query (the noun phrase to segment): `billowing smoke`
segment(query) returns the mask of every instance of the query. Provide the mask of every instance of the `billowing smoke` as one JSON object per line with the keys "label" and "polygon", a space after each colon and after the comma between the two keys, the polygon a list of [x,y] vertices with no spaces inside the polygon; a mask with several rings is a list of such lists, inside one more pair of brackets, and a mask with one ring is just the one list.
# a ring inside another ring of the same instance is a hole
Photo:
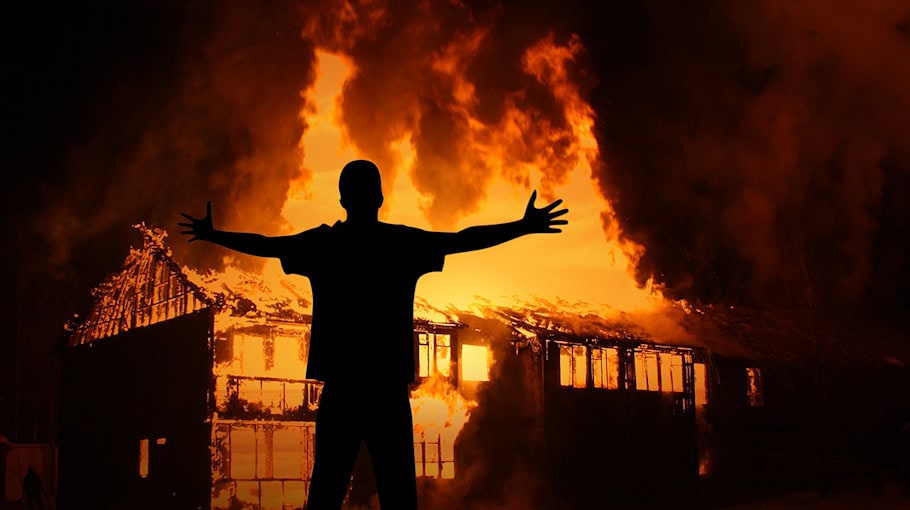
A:
{"label": "billowing smoke", "polygon": [[[652,277],[666,286],[669,295],[703,302],[802,305],[809,299],[842,305],[868,304],[890,310],[906,306],[907,264],[910,174],[910,7],[901,1],[848,2],[654,2],[626,15],[627,27],[588,48],[597,54],[600,83],[592,99],[599,116],[598,135],[606,165],[600,180],[604,194],[611,199],[624,235],[646,247],[636,271],[640,282]],[[583,29],[591,41],[603,26]]]}
{"label": "billowing smoke", "polygon": [[[314,47],[346,54],[357,68],[342,95],[343,122],[349,139],[388,173],[396,166],[391,144],[409,135],[417,154],[410,180],[427,200],[425,214],[440,228],[477,209],[494,174],[527,186],[530,168],[544,160],[542,187],[558,185],[580,157],[566,112],[553,93],[557,65],[528,62],[527,49],[543,44],[561,51],[572,82],[594,108],[601,161],[595,177],[616,211],[615,222],[624,236],[644,247],[636,272],[641,283],[652,278],[674,297],[722,303],[802,302],[807,287],[851,302],[874,295],[877,305],[892,303],[909,282],[905,270],[910,117],[910,10],[900,2],[700,2],[675,5],[565,3],[558,18],[530,4],[370,2],[199,3],[167,7],[151,5],[136,9],[125,25],[71,54],[89,61],[73,63],[64,52],[56,58],[65,73],[84,72],[73,93],[83,106],[64,111],[70,122],[63,154],[49,163],[59,168],[40,189],[39,211],[28,223],[40,233],[48,258],[22,257],[45,268],[67,271],[82,252],[104,246],[124,246],[135,235],[127,226],[140,218],[172,228],[179,210],[202,211],[204,198],[212,199],[220,225],[269,233],[280,230],[280,210],[292,181],[307,181],[299,139],[306,128],[301,93],[312,82]],[[195,259],[212,251],[187,249],[177,242],[178,256],[190,263],[219,264]],[[115,23],[94,20],[93,31]]]}
{"label": "billowing smoke", "polygon": [[[403,136],[411,135],[417,155],[410,180],[428,200],[425,212],[436,226],[446,226],[481,205],[489,182],[497,174],[526,185],[529,166],[542,163],[542,186],[558,185],[582,155],[571,143],[571,122],[554,92],[554,66],[535,69],[527,58],[528,49],[544,43],[562,51],[571,81],[594,108],[601,159],[594,176],[617,213],[605,216],[605,227],[644,247],[635,272],[640,284],[653,279],[671,297],[705,303],[802,306],[810,302],[892,308],[908,282],[905,266],[908,188],[910,91],[910,10],[900,2],[851,3],[754,1],[734,4],[708,1],[675,5],[649,3],[614,5],[567,3],[559,21],[532,6],[478,3],[423,3],[415,7],[394,2],[339,2],[307,13],[304,35],[323,48],[348,55],[357,69],[342,96],[345,128],[353,143],[390,171],[395,157],[390,147]],[[487,157],[489,146],[496,146],[498,158]]]}
{"label": "billowing smoke", "polygon": [[[296,3],[191,2],[185,4],[135,7],[129,19],[108,21],[134,24],[112,32],[119,36],[97,41],[99,57],[95,52],[78,55],[96,65],[101,76],[84,79],[96,90],[85,93],[85,107],[78,111],[85,129],[68,140],[59,164],[63,173],[43,198],[46,206],[35,219],[36,229],[44,234],[51,251],[48,266],[66,273],[84,251],[100,258],[99,250],[116,249],[107,260],[118,260],[128,246],[138,244],[130,225],[143,220],[176,233],[181,210],[203,215],[207,198],[213,202],[217,224],[241,230],[278,231],[281,208],[292,180],[307,178],[301,166],[302,148],[298,145],[306,123],[299,118],[303,101],[299,92],[312,81],[312,45],[300,37],[301,20]],[[180,257],[192,263],[206,250],[186,250]],[[207,260],[199,262],[216,267],[220,261]],[[99,12],[99,19],[112,13]],[[173,243],[178,250],[186,243]]]}

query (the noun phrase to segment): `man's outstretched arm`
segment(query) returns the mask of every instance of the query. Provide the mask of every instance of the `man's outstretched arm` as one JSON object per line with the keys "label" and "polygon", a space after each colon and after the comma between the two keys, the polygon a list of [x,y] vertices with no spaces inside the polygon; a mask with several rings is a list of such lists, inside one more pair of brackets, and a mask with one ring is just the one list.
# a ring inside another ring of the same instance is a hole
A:
{"label": "man's outstretched arm", "polygon": [[439,233],[441,244],[444,252],[448,254],[479,250],[498,245],[528,234],[539,233],[557,233],[561,232],[560,226],[568,224],[567,220],[558,218],[569,212],[566,208],[555,210],[563,201],[559,199],[541,208],[534,207],[537,193],[535,189],[530,198],[523,217],[519,220],[507,223],[469,227],[456,233]]}
{"label": "man's outstretched arm", "polygon": [[179,226],[188,228],[180,233],[192,236],[188,242],[200,240],[210,242],[246,254],[263,257],[278,257],[282,254],[290,238],[289,236],[270,237],[255,233],[234,232],[218,230],[213,227],[211,208],[211,202],[207,202],[205,217],[197,218],[185,213],[181,214],[188,222],[178,223]]}

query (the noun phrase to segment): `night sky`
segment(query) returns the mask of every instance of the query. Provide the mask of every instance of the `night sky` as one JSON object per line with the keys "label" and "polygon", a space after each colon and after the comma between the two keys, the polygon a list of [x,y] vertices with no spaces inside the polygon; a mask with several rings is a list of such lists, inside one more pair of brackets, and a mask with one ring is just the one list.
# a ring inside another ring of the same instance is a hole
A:
{"label": "night sky", "polygon": [[[550,33],[563,43],[576,34],[583,47],[572,76],[595,110],[602,161],[595,177],[614,207],[623,234],[646,248],[636,274],[641,282],[653,277],[671,296],[706,305],[732,305],[764,309],[805,307],[808,293],[825,316],[892,330],[896,341],[910,342],[898,318],[907,315],[910,163],[910,8],[903,1],[585,2],[479,2],[433,7],[437,38],[420,41],[429,47],[479,24],[490,27],[490,36],[467,72],[479,86],[480,114],[497,119],[496,95],[521,85],[521,74],[509,65],[528,45]],[[141,220],[170,227],[207,199],[237,201],[225,219],[265,234],[279,230],[280,195],[296,175],[297,143],[306,126],[299,121],[300,91],[313,81],[311,65],[316,40],[328,45],[336,14],[301,2],[111,2],[17,5],[4,13],[4,112],[7,185],[3,189],[5,334],[0,352],[0,433],[24,442],[52,437],[56,370],[64,321],[90,306],[90,289],[116,269],[138,237],[131,225]],[[407,72],[409,60],[390,56],[407,32],[428,19],[408,2],[387,2],[388,21],[370,33],[356,23],[341,24],[349,38],[334,39],[336,47],[375,65],[372,72],[381,77],[384,68]],[[396,104],[384,101],[383,88],[401,84],[378,78],[348,90],[351,104],[376,105],[373,114],[345,120],[355,137],[381,125],[394,132]],[[211,255],[187,252],[174,240],[176,255],[196,267],[217,267]],[[447,192],[428,172],[418,184],[429,197]],[[426,129],[423,152],[438,158],[446,152]],[[259,157],[270,162],[267,176],[253,163]],[[305,25],[313,39],[300,37]]]}

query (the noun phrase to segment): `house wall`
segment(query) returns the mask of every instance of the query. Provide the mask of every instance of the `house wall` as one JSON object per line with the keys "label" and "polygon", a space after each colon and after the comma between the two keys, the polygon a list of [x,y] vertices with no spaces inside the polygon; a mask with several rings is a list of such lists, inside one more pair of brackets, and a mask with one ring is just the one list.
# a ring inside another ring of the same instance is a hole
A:
{"label": "house wall", "polygon": [[[468,501],[507,501],[503,507],[566,508],[602,508],[607,504],[625,508],[640,502],[654,503],[664,497],[677,502],[698,489],[698,455],[692,371],[688,372],[684,392],[635,390],[634,343],[625,348],[629,355],[621,388],[597,388],[589,376],[583,377],[583,389],[561,385],[559,344],[516,336],[493,325],[470,323],[461,335],[461,341],[472,342],[474,337],[487,337],[494,354],[490,380],[477,391],[477,408],[459,438],[456,453],[460,473],[451,492]],[[694,362],[691,350],[680,350],[689,368]],[[677,354],[673,347],[662,347],[667,354]]]}
{"label": "house wall", "polygon": [[498,501],[501,508],[527,508],[526,503],[540,504],[545,496],[547,483],[543,478],[545,451],[543,411],[542,352],[533,355],[530,345],[523,348],[517,356],[508,331],[495,324],[477,331],[472,323],[459,337],[463,343],[489,345],[492,361],[489,380],[478,384],[473,399],[477,404],[456,443],[456,489],[461,496],[476,502],[478,507],[487,507],[481,502]]}
{"label": "house wall", "polygon": [[214,409],[212,443],[212,481],[211,506],[213,510],[230,509],[245,505],[255,508],[301,508],[305,501],[312,469],[315,432],[315,416],[322,383],[305,379],[310,324],[254,320],[239,320],[234,317],[217,316],[215,324],[214,373]]}
{"label": "house wall", "polygon": [[[796,361],[750,360],[715,355],[707,414],[710,425],[710,472],[705,482],[708,490],[718,498],[741,498],[743,494],[761,495],[791,488],[823,488],[830,490],[847,481],[882,475],[895,467],[901,424],[910,418],[910,370],[881,363],[859,362],[847,364],[828,361],[820,365],[818,374],[811,360]],[[764,395],[759,406],[748,398],[747,368],[760,368]]]}
{"label": "house wall", "polygon": [[208,401],[211,390],[212,356],[211,352],[212,316],[208,309],[68,349],[63,357],[59,497],[59,510],[80,509],[208,508],[210,496],[210,433]]}
{"label": "house wall", "polygon": [[[635,368],[634,362],[620,363],[619,387],[615,389],[594,388],[590,380],[585,388],[560,385],[559,345],[551,341],[547,347],[548,356],[544,362],[544,421],[547,456],[547,472],[559,496],[567,502],[567,508],[588,508],[603,503],[626,504],[667,498],[671,501],[690,496],[696,487],[698,467],[694,410],[682,401],[693,392],[692,381],[687,381],[684,392],[636,390],[634,375],[628,373]],[[632,360],[632,349],[619,348],[621,359]],[[691,357],[686,361],[691,367]]]}

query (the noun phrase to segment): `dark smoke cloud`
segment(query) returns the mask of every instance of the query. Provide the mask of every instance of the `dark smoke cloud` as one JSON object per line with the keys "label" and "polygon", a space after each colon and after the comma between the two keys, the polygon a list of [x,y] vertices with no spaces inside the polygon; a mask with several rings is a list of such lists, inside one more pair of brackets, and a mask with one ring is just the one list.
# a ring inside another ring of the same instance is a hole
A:
{"label": "dark smoke cloud", "polygon": [[[139,5],[105,22],[108,10],[100,9],[89,28],[101,31],[76,56],[89,65],[79,77],[86,90],[74,115],[79,117],[78,130],[62,143],[54,185],[43,188],[42,207],[31,223],[44,237],[48,259],[40,261],[66,278],[83,251],[100,258],[100,251],[112,246],[108,260],[117,260],[140,237],[128,227],[143,220],[176,234],[180,211],[203,215],[207,198],[213,202],[216,223],[237,229],[275,232],[290,181],[308,176],[301,174],[299,141],[305,126],[299,115],[303,105],[299,92],[312,81],[312,46],[300,37],[301,20],[295,3],[197,2],[169,6]],[[193,262],[201,250],[186,250],[186,243],[173,243],[184,261]]]}
{"label": "dark smoke cloud", "polygon": [[[90,287],[112,272],[139,237],[129,226],[139,220],[163,226],[175,236],[180,211],[200,213],[211,198],[219,226],[276,234],[289,182],[301,178],[302,91],[312,82],[313,47],[347,52],[360,69],[343,93],[344,119],[351,140],[388,173],[394,157],[387,144],[414,130],[418,161],[411,180],[430,200],[426,213],[441,228],[481,205],[488,181],[497,170],[521,186],[529,182],[522,166],[546,150],[556,150],[564,166],[544,167],[546,183],[558,183],[573,160],[564,147],[568,122],[549,89],[520,67],[525,49],[547,38],[565,47],[576,33],[583,48],[570,63],[572,76],[596,110],[603,165],[596,178],[613,204],[623,234],[646,248],[636,272],[641,282],[653,277],[673,296],[713,303],[804,303],[811,287],[817,300],[863,303],[885,311],[906,310],[910,154],[910,9],[901,1],[600,2],[582,1],[550,2],[221,2],[197,0],[186,2],[103,2],[99,4],[20,4],[6,11],[11,27],[4,32],[4,118],[13,135],[7,139],[3,223],[6,244],[2,278],[16,289],[4,294],[3,323],[15,324],[25,357],[43,357],[66,316],[83,309]],[[471,149],[466,113],[494,128],[501,124],[510,103],[531,115],[523,138],[510,141],[505,169],[496,169]],[[457,48],[465,58],[447,60],[474,86],[475,102],[467,105],[453,101],[460,83],[432,66]],[[218,269],[221,253],[173,241],[180,262]],[[0,356],[9,363],[20,361],[7,341]]]}
{"label": "dark smoke cloud", "polygon": [[[815,289],[815,300],[855,305],[862,302],[905,307],[906,268],[910,158],[910,40],[907,29],[909,6],[901,1],[851,2],[708,2],[653,3],[625,13],[628,28],[588,48],[599,62],[600,82],[592,99],[599,115],[598,135],[607,165],[600,177],[603,193],[612,200],[624,235],[646,247],[636,273],[641,282],[653,277],[675,297],[715,303],[804,304],[810,287]],[[588,41],[596,37],[596,26],[583,29]],[[638,48],[630,59],[628,47]]]}
{"label": "dark smoke cloud", "polygon": [[[143,221],[168,229],[178,261],[219,268],[218,253],[175,239],[181,210],[202,215],[207,198],[212,200],[218,225],[277,233],[281,207],[291,180],[301,178],[299,140],[305,126],[298,116],[303,103],[299,92],[312,81],[312,45],[300,37],[301,18],[295,2],[219,2],[196,0],[187,2],[148,1],[44,4],[18,3],[4,10],[8,27],[3,31],[4,71],[3,117],[5,129],[4,158],[2,279],[6,285],[0,316],[13,330],[0,341],[0,432],[25,440],[47,439],[53,420],[55,344],[63,334],[64,322],[75,313],[86,313],[91,303],[90,289],[118,269],[130,246],[139,246],[142,238],[130,225]],[[13,424],[12,402],[22,403],[14,416],[28,416],[35,424]]]}
{"label": "dark smoke cloud", "polygon": [[[549,134],[567,131],[567,119],[548,88],[521,67],[522,56],[528,48],[550,36],[556,45],[567,46],[578,33],[583,50],[570,63],[572,77],[595,108],[602,161],[595,177],[616,210],[615,220],[625,237],[645,247],[635,273],[642,285],[651,278],[672,297],[707,303],[805,305],[811,290],[816,300],[848,305],[863,303],[892,307],[906,284],[906,201],[910,148],[907,139],[910,99],[908,8],[899,2],[697,2],[672,5],[647,2],[567,2],[558,16],[538,5],[488,2],[403,4],[394,2],[338,2],[308,13],[305,34],[322,47],[350,55],[359,70],[343,91],[344,122],[352,141],[388,172],[395,157],[387,146],[407,132],[413,132],[417,158],[411,181],[429,201],[425,212],[435,226],[444,227],[481,206],[490,178],[498,171],[522,186],[529,180],[521,165],[552,149],[564,166],[546,166],[544,188],[558,182],[575,161]],[[520,143],[506,146],[506,169],[495,168],[474,149],[478,134],[469,128],[468,116],[499,130],[511,103],[531,115]],[[457,100],[460,83],[437,65],[444,59],[473,87],[475,102],[466,106]]]}

